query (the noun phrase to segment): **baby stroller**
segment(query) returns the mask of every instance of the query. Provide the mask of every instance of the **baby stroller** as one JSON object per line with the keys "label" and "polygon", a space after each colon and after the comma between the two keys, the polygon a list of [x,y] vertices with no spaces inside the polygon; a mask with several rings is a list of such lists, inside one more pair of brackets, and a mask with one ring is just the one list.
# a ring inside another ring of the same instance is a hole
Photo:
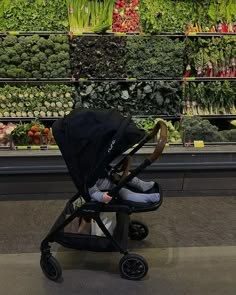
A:
{"label": "baby stroller", "polygon": [[[73,181],[79,191],[68,202],[49,233],[41,243],[41,257],[40,264],[43,272],[49,280],[57,281],[61,278],[62,272],[60,265],[50,252],[50,243],[56,242],[65,247],[81,250],[94,251],[119,251],[123,256],[120,261],[119,266],[121,277],[131,280],[140,280],[148,273],[148,264],[142,256],[128,253],[128,238],[135,240],[142,240],[148,236],[148,229],[146,225],[138,221],[130,220],[130,215],[133,213],[153,211],[158,209],[162,202],[162,194],[160,186],[156,183],[150,192],[160,192],[160,201],[156,203],[145,203],[126,201],[122,200],[119,194],[119,190],[159,157],[165,146],[167,138],[167,126],[162,122],[158,122],[151,133],[147,134],[136,126],[130,117],[125,118],[114,110],[75,109],[65,117],[56,121],[52,126],[54,137],[59,147]],[[92,201],[88,193],[88,189],[98,178],[102,176],[105,170],[110,171],[110,175],[120,175],[117,185],[109,191],[109,195],[113,197],[112,201],[107,204]],[[94,220],[99,228],[105,236],[98,236],[89,234],[65,232],[65,228],[77,218],[82,218],[88,222]],[[136,168],[129,172],[130,168],[130,159],[140,148],[158,134],[159,136],[156,147],[153,153]],[[116,224],[113,234],[109,231],[102,221],[100,215],[105,212],[113,212],[116,216]],[[81,206],[74,205],[82,196],[83,202]],[[119,161],[112,165],[119,156]],[[129,153],[124,155],[128,149]]]}

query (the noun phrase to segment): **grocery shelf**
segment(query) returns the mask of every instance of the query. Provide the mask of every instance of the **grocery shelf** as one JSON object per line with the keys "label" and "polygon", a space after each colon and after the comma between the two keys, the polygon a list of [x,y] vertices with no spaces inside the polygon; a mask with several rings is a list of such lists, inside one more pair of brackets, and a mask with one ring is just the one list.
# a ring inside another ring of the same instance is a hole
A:
{"label": "grocery shelf", "polygon": [[67,31],[8,31],[6,32],[0,32],[0,36],[14,35],[17,36],[29,36],[34,35],[47,36],[52,34],[57,35],[69,35],[69,32]]}
{"label": "grocery shelf", "polygon": [[179,77],[167,77],[145,78],[137,78],[133,77],[121,78],[90,78],[82,77],[80,78],[48,78],[50,79],[42,78],[37,79],[35,78],[0,78],[0,84],[29,84],[33,85],[44,84],[75,84],[94,82],[114,82],[121,83],[125,82],[129,83],[136,82],[150,82],[167,81],[172,82],[170,81],[189,82],[203,82],[226,81],[236,81],[236,77],[231,78],[229,77],[200,77],[202,78],[196,77],[189,77],[185,78]]}
{"label": "grocery shelf", "polygon": [[[178,120],[185,117],[199,117],[207,119],[217,119],[232,120],[236,119],[236,114],[228,114],[222,115],[224,114],[214,115],[166,115],[151,114],[149,115],[133,115],[132,118],[137,119],[141,119],[154,118],[152,119],[158,118],[166,120]],[[12,122],[29,121],[38,120],[43,122],[50,121],[54,121],[59,119],[62,117],[0,117],[0,122]]]}
{"label": "grocery shelf", "polygon": [[53,84],[57,83],[64,84],[69,84],[73,83],[73,80],[70,78],[38,78],[40,79],[32,78],[0,78],[0,84],[36,84],[34,85],[43,84]]}
{"label": "grocery shelf", "polygon": [[8,31],[4,32],[0,32],[0,36],[14,35],[17,36],[29,36],[34,35],[47,36],[52,34],[57,35],[67,35],[72,37],[83,36],[98,36],[96,37],[103,36],[131,36],[133,35],[143,37],[182,37],[184,38],[189,37],[217,37],[232,36],[236,36],[236,32],[227,32],[223,33],[217,32],[192,32],[186,33],[182,32],[176,33],[178,32],[162,32],[153,34],[149,34],[140,32],[116,32],[108,31],[104,33],[86,32],[80,32],[60,31]]}
{"label": "grocery shelf", "polygon": [[236,33],[234,32],[227,32],[223,33],[217,32],[190,32],[185,35],[188,37],[217,37],[232,36],[236,36]]}
{"label": "grocery shelf", "polygon": [[226,81],[224,80],[231,81],[236,81],[236,77],[189,77],[185,78],[182,78],[183,82],[207,82],[222,81]]}

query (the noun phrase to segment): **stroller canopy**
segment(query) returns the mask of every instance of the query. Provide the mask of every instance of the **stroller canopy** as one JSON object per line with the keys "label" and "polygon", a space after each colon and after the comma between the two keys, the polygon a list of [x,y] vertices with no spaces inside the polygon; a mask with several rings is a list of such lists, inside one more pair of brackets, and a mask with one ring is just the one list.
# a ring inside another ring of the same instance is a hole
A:
{"label": "stroller canopy", "polygon": [[103,110],[77,109],[72,111],[69,115],[64,118],[57,120],[52,127],[54,137],[61,151],[71,176],[80,193],[85,200],[89,201],[89,197],[87,194],[87,189],[95,184],[98,178],[103,178],[106,174],[106,169],[111,162],[136,143],[137,143],[145,136],[145,132],[137,128],[129,116],[127,119],[122,116],[115,110]]}

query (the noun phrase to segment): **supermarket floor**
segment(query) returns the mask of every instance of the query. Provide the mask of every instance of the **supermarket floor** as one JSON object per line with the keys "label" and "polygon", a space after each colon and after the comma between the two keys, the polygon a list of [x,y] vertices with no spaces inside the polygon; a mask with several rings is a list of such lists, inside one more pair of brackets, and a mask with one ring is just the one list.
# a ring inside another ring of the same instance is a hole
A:
{"label": "supermarket floor", "polygon": [[197,295],[236,295],[236,216],[235,212],[236,197],[221,197],[185,197],[167,198],[158,212],[141,214],[138,217],[149,225],[150,235],[148,239],[142,242],[130,244],[131,252],[143,255],[149,263],[149,274],[145,280],[138,282],[127,281],[120,278],[118,270],[118,264],[121,256],[117,253],[100,253],[68,251],[59,246],[53,249],[63,268],[63,282],[55,283],[48,281],[41,272],[39,265],[39,255],[38,250],[40,242],[59,213],[65,202],[61,200],[35,201],[0,201],[0,278],[1,294],[22,295],[99,294],[124,294]]}

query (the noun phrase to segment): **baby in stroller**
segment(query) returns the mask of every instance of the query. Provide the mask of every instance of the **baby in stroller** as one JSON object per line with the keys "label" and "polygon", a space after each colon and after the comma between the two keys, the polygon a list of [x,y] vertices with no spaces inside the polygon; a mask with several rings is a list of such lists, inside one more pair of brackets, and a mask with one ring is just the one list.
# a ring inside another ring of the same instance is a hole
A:
{"label": "baby in stroller", "polygon": [[[142,193],[132,191],[131,189],[125,187],[120,189],[119,193],[122,199],[126,201],[139,202],[146,203],[151,202],[156,203],[154,202],[159,202],[160,198],[160,194],[158,193],[147,193],[155,184],[156,183],[152,181],[148,182],[142,180],[137,177],[134,177],[129,183],[128,181],[128,186],[142,192]],[[114,187],[115,185],[108,177],[104,178],[101,178],[97,180],[96,184],[88,189],[88,191],[91,197],[91,199],[99,202],[108,203],[113,199],[110,195],[109,197],[108,191]]]}

